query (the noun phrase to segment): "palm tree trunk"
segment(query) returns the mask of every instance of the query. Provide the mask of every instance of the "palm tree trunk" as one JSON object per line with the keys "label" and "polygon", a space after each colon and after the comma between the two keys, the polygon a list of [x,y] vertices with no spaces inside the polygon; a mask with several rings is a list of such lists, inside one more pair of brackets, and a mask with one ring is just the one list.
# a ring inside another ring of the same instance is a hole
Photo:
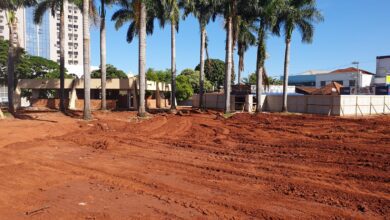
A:
{"label": "palm tree trunk", "polygon": [[227,21],[228,27],[227,31],[226,48],[226,64],[225,71],[225,99],[225,113],[230,113],[231,111],[231,84],[232,68],[233,50],[232,52],[233,46],[233,27],[232,16],[229,16]]}
{"label": "palm tree trunk", "polygon": [[204,55],[206,39],[206,32],[205,27],[200,21],[201,34],[200,60],[200,73],[199,92],[199,107],[200,109],[204,109],[203,97],[204,95],[204,88],[205,72],[204,74],[205,66]]}
{"label": "palm tree trunk", "polygon": [[145,97],[146,87],[145,71],[146,59],[146,7],[145,3],[141,0],[140,7],[140,18],[139,26],[140,24],[139,36],[139,85],[140,93],[139,91],[140,96],[139,100],[140,100],[138,108],[138,114],[140,117],[144,117],[146,113]]}
{"label": "palm tree trunk", "polygon": [[102,111],[107,109],[106,102],[106,35],[105,14],[105,0],[101,0],[101,16],[100,37],[100,56],[101,76],[101,107]]}
{"label": "palm tree trunk", "polygon": [[15,66],[15,57],[16,55],[14,45],[14,37],[13,22],[11,18],[10,17],[8,22],[9,30],[9,40],[8,61],[7,65],[8,85],[8,109],[9,113],[13,114],[15,113],[14,100],[15,80],[15,72],[14,74]]}
{"label": "palm tree trunk", "polygon": [[258,44],[256,72],[256,98],[257,96],[256,110],[257,114],[262,112],[262,96],[263,80],[263,76],[265,57],[265,33],[264,26],[265,25],[261,24],[259,29],[258,36]]}
{"label": "palm tree trunk", "polygon": [[60,91],[59,95],[60,101],[60,110],[61,112],[65,112],[65,108],[64,99],[65,95],[64,88],[65,65],[65,17],[64,12],[65,4],[66,0],[62,0],[64,1],[61,1],[60,14],[60,30],[59,34],[60,48]]}
{"label": "palm tree trunk", "polygon": [[90,99],[90,46],[90,42],[89,21],[89,0],[83,0],[83,54],[84,58],[83,62],[84,72],[84,120],[91,120]]}
{"label": "palm tree trunk", "polygon": [[236,77],[238,77],[237,82],[238,85],[242,84],[241,83],[241,64],[240,63],[241,63],[243,58],[240,56],[239,58],[239,64],[237,69],[238,73],[237,71],[238,76]]}
{"label": "palm tree trunk", "polygon": [[289,65],[290,59],[290,51],[291,39],[287,37],[286,42],[285,56],[284,69],[283,94],[283,99],[282,112],[288,112],[287,103],[288,100],[287,99],[288,78]]}
{"label": "palm tree trunk", "polygon": [[176,67],[176,24],[173,22],[171,22],[171,69],[172,73],[171,92],[171,110],[176,110]]}

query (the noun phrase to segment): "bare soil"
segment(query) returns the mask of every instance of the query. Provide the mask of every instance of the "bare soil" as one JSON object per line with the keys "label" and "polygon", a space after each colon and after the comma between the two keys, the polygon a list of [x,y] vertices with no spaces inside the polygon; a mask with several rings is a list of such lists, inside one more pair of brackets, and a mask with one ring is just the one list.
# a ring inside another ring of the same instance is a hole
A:
{"label": "bare soil", "polygon": [[78,114],[67,116],[57,113],[25,113],[23,118],[0,120],[0,219],[308,219],[387,219],[390,215],[390,116],[383,116],[358,119],[304,115],[263,114],[259,116],[246,114],[237,114],[227,119],[215,113],[201,113],[191,112],[178,115],[156,114],[147,119],[138,119],[130,112],[94,113],[95,120],[88,122],[80,120]]}

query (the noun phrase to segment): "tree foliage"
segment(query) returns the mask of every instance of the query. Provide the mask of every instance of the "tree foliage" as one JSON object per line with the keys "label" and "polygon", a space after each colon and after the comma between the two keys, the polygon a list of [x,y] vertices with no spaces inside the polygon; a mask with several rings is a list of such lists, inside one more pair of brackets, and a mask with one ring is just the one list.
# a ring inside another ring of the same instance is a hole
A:
{"label": "tree foliage", "polygon": [[[125,72],[116,68],[116,67],[110,64],[107,64],[106,67],[106,75],[107,79],[111,79],[115,78],[124,79],[128,78]],[[91,78],[101,78],[101,69],[99,69],[91,72]]]}
{"label": "tree foliage", "polygon": [[[225,62],[221,60],[217,59],[207,59],[205,62],[205,73],[206,79],[210,81],[216,88],[218,88],[224,85],[225,73]],[[195,70],[198,71],[200,70],[200,65],[196,66]],[[234,81],[235,77],[233,72],[232,81]]]}
{"label": "tree foliage", "polygon": [[[28,55],[22,50],[16,64],[15,73],[18,79],[48,79],[59,78],[60,75],[59,64],[55,62],[41,57]],[[7,58],[8,50],[8,41],[0,40],[0,80],[5,80],[7,77],[7,66],[8,56]],[[65,78],[71,78],[71,76],[65,73]]]}
{"label": "tree foliage", "polygon": [[162,70],[154,70],[153,68],[149,68],[146,73],[146,79],[152,81],[159,82],[170,83],[171,81],[171,73],[170,69]]}
{"label": "tree foliage", "polygon": [[[251,73],[247,78],[243,78],[243,83],[249,85],[256,85],[256,79],[257,81],[256,73]],[[268,79],[269,85],[282,85],[283,81],[274,77],[269,76]]]}

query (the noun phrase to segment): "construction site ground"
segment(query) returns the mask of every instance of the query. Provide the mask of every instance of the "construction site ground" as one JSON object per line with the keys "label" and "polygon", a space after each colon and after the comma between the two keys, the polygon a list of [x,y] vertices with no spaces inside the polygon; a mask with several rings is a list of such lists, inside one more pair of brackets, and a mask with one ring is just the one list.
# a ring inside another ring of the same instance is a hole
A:
{"label": "construction site ground", "polygon": [[390,215],[390,116],[383,116],[363,118],[347,118],[307,115],[277,114],[236,114],[229,118],[215,112],[201,113],[192,110],[176,115],[160,113],[152,115],[148,118],[137,118],[135,112],[95,112],[93,121],[82,121],[80,111],[66,115],[56,112],[24,112],[16,119],[0,119],[0,219],[280,219],[387,219]]}

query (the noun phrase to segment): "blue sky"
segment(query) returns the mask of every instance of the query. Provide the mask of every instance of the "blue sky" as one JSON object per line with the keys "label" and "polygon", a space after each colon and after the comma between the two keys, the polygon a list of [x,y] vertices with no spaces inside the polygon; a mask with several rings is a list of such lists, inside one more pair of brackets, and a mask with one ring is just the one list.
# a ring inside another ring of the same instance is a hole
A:
{"label": "blue sky", "polygon": [[[361,67],[369,71],[375,72],[376,56],[385,55],[390,55],[390,0],[318,0],[317,5],[325,17],[325,21],[316,26],[315,38],[313,44],[301,44],[299,31],[294,32],[291,50],[290,74],[297,74],[310,69],[323,70],[329,70],[348,67],[353,60],[361,61]],[[126,42],[127,25],[116,32],[113,22],[109,21],[107,25],[107,62],[114,65],[128,73],[131,72],[137,74],[138,68],[138,43],[136,39],[131,45]],[[179,71],[188,68],[194,68],[199,62],[199,49],[200,43],[199,26],[194,17],[190,17],[180,23],[180,30],[177,36],[177,67]],[[156,23],[154,34],[147,37],[147,68],[162,69],[170,68],[170,31],[169,26],[162,30]],[[269,36],[267,47],[270,56],[266,62],[266,67],[269,74],[273,76],[281,76],[283,72],[284,52],[285,45],[282,37]],[[220,17],[215,23],[210,23],[207,27],[209,39],[209,51],[210,57],[225,60],[225,42],[226,34],[223,28],[223,21]],[[91,30],[91,43],[92,65],[99,66],[99,28],[94,26]],[[252,48],[246,53],[244,77],[255,70],[256,48]],[[117,8],[113,7],[108,9],[107,16],[110,20],[112,14]],[[236,64],[238,59],[235,54]]]}

